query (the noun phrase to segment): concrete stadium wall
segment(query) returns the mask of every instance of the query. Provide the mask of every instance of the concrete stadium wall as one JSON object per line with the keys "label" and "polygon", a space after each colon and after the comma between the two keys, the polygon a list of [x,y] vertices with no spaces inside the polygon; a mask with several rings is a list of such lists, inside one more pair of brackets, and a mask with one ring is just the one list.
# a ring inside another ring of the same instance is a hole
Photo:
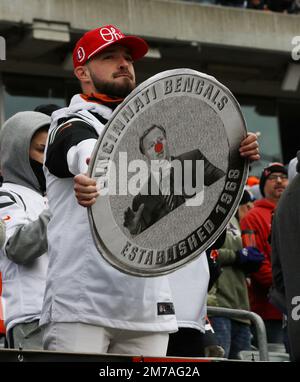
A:
{"label": "concrete stadium wall", "polygon": [[292,46],[291,42],[293,37],[300,34],[299,28],[300,18],[296,15],[288,15],[270,12],[264,12],[217,6],[202,5],[195,3],[180,1],[152,0],[116,0],[112,1],[102,0],[0,0],[0,22],[32,24],[34,20],[40,20],[52,22],[69,24],[71,31],[81,31],[95,28],[104,23],[113,23],[120,27],[124,32],[140,35],[150,39],[156,39],[186,41],[193,41],[210,44],[256,49],[261,49],[266,51],[291,52]]}

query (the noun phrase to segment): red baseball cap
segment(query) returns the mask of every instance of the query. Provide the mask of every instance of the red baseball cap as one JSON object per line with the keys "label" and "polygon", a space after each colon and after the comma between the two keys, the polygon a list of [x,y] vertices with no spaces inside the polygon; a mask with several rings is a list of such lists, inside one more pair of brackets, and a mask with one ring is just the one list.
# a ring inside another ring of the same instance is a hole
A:
{"label": "red baseball cap", "polygon": [[141,38],[134,36],[125,36],[118,28],[113,25],[107,25],[96,29],[86,32],[78,41],[73,52],[73,60],[74,68],[85,64],[90,59],[101,51],[114,44],[119,44],[128,48],[134,61],[143,57],[148,52],[148,44]]}

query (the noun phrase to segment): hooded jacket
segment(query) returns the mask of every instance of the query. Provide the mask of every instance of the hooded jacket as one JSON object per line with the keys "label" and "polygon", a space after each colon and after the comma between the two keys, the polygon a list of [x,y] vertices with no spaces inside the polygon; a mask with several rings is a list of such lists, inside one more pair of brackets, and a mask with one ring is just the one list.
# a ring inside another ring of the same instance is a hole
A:
{"label": "hooded jacket", "polygon": [[259,271],[251,274],[251,283],[249,291],[251,310],[260,315],[265,320],[282,320],[282,315],[277,308],[269,302],[269,292],[272,285],[271,249],[270,240],[272,217],[276,207],[274,203],[265,198],[255,202],[254,208],[250,211],[248,213],[240,223],[242,230],[251,230],[255,231],[256,246],[265,257],[259,270]]}
{"label": "hooded jacket", "polygon": [[300,180],[299,167],[298,172],[281,197],[279,201],[273,221],[272,230],[272,259],[273,281],[274,288],[272,292],[273,301],[278,303],[278,307],[285,311],[288,317],[288,326],[289,342],[291,353],[291,357],[293,361],[300,362],[300,305],[299,301],[300,289],[300,259],[299,254],[300,250],[299,231],[299,227],[300,207],[299,202]]}
{"label": "hooded jacket", "polygon": [[50,217],[49,212],[45,210],[47,206],[46,201],[42,194],[38,180],[30,164],[29,151],[32,138],[35,132],[42,127],[50,124],[50,118],[42,113],[26,111],[18,113],[6,121],[0,132],[0,162],[3,179],[3,185],[0,189],[0,218],[5,222],[6,230],[6,236],[4,244],[0,252],[0,270],[2,274],[3,289],[2,296],[5,324],[8,330],[18,323],[25,323],[39,319],[43,298],[48,260],[48,256],[41,256],[47,251],[46,227]]}
{"label": "hooded jacket", "polygon": [[0,156],[1,170],[3,178],[3,183],[11,183],[20,185],[40,193],[40,188],[39,183],[30,165],[29,152],[31,140],[35,132],[42,127],[50,124],[50,117],[38,112],[25,111],[17,113],[6,121],[3,126],[0,133]]}
{"label": "hooded jacket", "polygon": [[[210,291],[208,297],[208,305],[213,306],[217,306],[234,309],[241,309],[249,311],[250,310],[246,278],[245,274],[241,268],[236,265],[236,251],[237,251],[243,248],[239,221],[238,221],[234,215],[231,219],[227,227],[225,244],[218,250],[219,254],[218,258],[218,262],[222,268],[222,272],[221,274]],[[232,320],[250,324],[249,320],[241,319],[234,319]]]}
{"label": "hooded jacket", "polygon": [[[87,209],[77,203],[74,193],[73,175],[87,171],[86,159],[90,157],[97,139],[104,132],[104,125],[111,116],[112,110],[104,105],[85,101],[79,95],[75,95],[72,99],[69,107],[53,113],[46,151],[45,164],[45,171],[47,182],[47,194],[51,211],[53,215],[48,227],[49,251],[50,260],[44,301],[40,324],[47,324],[51,322],[78,322],[94,325],[128,330],[154,332],[169,332],[178,330],[174,313],[171,293],[167,276],[147,278],[131,276],[118,271],[105,261],[96,248],[89,223]],[[168,308],[166,312],[159,309]],[[59,121],[64,121],[60,126]]]}

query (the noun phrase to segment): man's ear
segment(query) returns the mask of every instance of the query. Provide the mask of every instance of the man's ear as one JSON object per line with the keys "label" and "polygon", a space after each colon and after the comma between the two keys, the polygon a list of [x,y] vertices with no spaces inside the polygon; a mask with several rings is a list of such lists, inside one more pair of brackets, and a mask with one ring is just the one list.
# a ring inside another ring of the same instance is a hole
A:
{"label": "man's ear", "polygon": [[74,69],[74,73],[76,77],[77,77],[80,82],[90,82],[90,74],[88,69],[87,66],[78,66]]}

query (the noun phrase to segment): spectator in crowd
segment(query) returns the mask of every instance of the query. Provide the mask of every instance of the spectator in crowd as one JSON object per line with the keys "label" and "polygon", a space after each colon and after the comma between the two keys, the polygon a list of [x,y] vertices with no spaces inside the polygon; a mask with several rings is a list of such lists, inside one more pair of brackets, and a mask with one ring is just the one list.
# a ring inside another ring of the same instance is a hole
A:
{"label": "spectator in crowd", "polygon": [[[136,277],[124,274],[111,266],[100,256],[93,239],[88,218],[87,210],[77,203],[73,189],[75,176],[87,172],[87,161],[93,150],[98,137],[103,131],[113,111],[131,91],[135,86],[135,76],[133,62],[146,54],[148,47],[145,41],[135,36],[125,36],[119,29],[112,25],[107,25],[85,33],[77,43],[73,52],[74,72],[80,83],[84,93],[73,96],[70,107],[61,109],[53,113],[45,164],[45,170],[47,181],[47,194],[51,211],[53,216],[48,227],[49,253],[49,268],[41,324],[45,327],[44,348],[50,350],[76,351],[80,352],[166,355],[169,333],[178,330],[171,293],[167,276],[148,278]],[[96,189],[92,194],[92,199],[98,195]],[[84,197],[81,201],[85,206]]]}
{"label": "spectator in crowd", "polygon": [[300,267],[299,248],[300,216],[300,207],[299,203],[300,193],[300,164],[298,162],[296,175],[280,199],[274,217],[272,227],[272,256],[273,288],[271,295],[272,299],[277,305],[288,317],[288,345],[292,361],[300,362],[300,308]]}
{"label": "spectator in crowd", "polygon": [[272,217],[281,196],[288,184],[287,169],[280,163],[272,163],[263,170],[260,180],[260,190],[263,196],[263,199],[256,201],[254,207],[241,221],[241,230],[254,230],[256,245],[260,252],[264,254],[265,258],[259,271],[251,274],[251,284],[249,288],[251,310],[255,312],[261,316],[265,322],[268,342],[273,343],[283,343],[282,328],[282,313],[270,303],[268,295],[272,284],[271,253],[270,237]]}
{"label": "spectator in crowd", "polygon": [[[103,131],[104,125],[111,116],[112,111],[135,86],[133,61],[143,56],[147,50],[146,42],[136,37],[126,37],[114,26],[105,26],[86,33],[78,43],[74,51],[75,74],[80,81],[84,94],[74,96],[71,102],[71,108],[61,110],[53,114],[53,129],[50,133],[46,162],[46,171],[49,185],[48,192],[49,202],[54,216],[49,226],[50,261],[45,300],[41,323],[46,325],[45,348],[82,351],[131,353],[163,355],[167,352],[168,333],[178,330],[167,276],[148,279],[138,278],[122,274],[107,264],[98,253],[92,239],[86,210],[81,207],[92,205],[98,195],[95,181],[84,175],[87,169],[86,162],[91,154],[99,134]],[[257,137],[250,133],[243,141],[240,148],[241,155],[250,159],[259,159]],[[161,316],[157,314],[157,302],[168,306],[167,315]],[[111,40],[109,44],[100,38],[103,31],[111,33]],[[67,250],[58,247],[61,241],[71,243]],[[73,177],[75,182],[75,195],[80,205],[74,204]],[[203,304],[202,300],[196,310],[201,312]],[[204,284],[208,282],[208,272],[205,272]],[[83,253],[87,255],[74,257],[74,253]],[[82,298],[78,299],[77,290],[81,291]],[[78,226],[83,231],[78,236]],[[85,49],[86,56],[82,56],[82,49]],[[85,123],[84,114],[89,116]],[[142,296],[150,296],[146,301]],[[90,54],[90,60],[84,59]]]}
{"label": "spectator in crowd", "polygon": [[26,111],[15,114],[4,123],[0,133],[0,161],[4,181],[0,193],[0,218],[5,222],[6,230],[6,238],[0,254],[0,269],[2,273],[3,287],[3,300],[5,300],[5,308],[4,315],[9,348],[42,349],[42,332],[39,326],[39,321],[44,293],[47,265],[48,265],[46,229],[50,216],[44,196],[45,188],[45,179],[42,168],[43,158],[50,118],[44,114],[37,112]]}
{"label": "spectator in crowd", "polygon": [[[250,310],[247,287],[246,276],[258,270],[264,258],[264,257],[254,246],[245,246],[242,241],[242,237],[239,222],[253,207],[253,200],[251,195],[246,189],[242,197],[237,214],[231,220],[227,228],[226,239],[224,244],[218,251],[218,262],[221,266],[222,272],[209,294],[208,301],[208,305],[212,305],[234,309]],[[225,357],[234,359],[238,358],[238,353],[243,350],[250,350],[251,340],[250,321],[243,319],[231,319],[223,317],[215,316],[211,318],[211,322],[219,343],[225,351]]]}

